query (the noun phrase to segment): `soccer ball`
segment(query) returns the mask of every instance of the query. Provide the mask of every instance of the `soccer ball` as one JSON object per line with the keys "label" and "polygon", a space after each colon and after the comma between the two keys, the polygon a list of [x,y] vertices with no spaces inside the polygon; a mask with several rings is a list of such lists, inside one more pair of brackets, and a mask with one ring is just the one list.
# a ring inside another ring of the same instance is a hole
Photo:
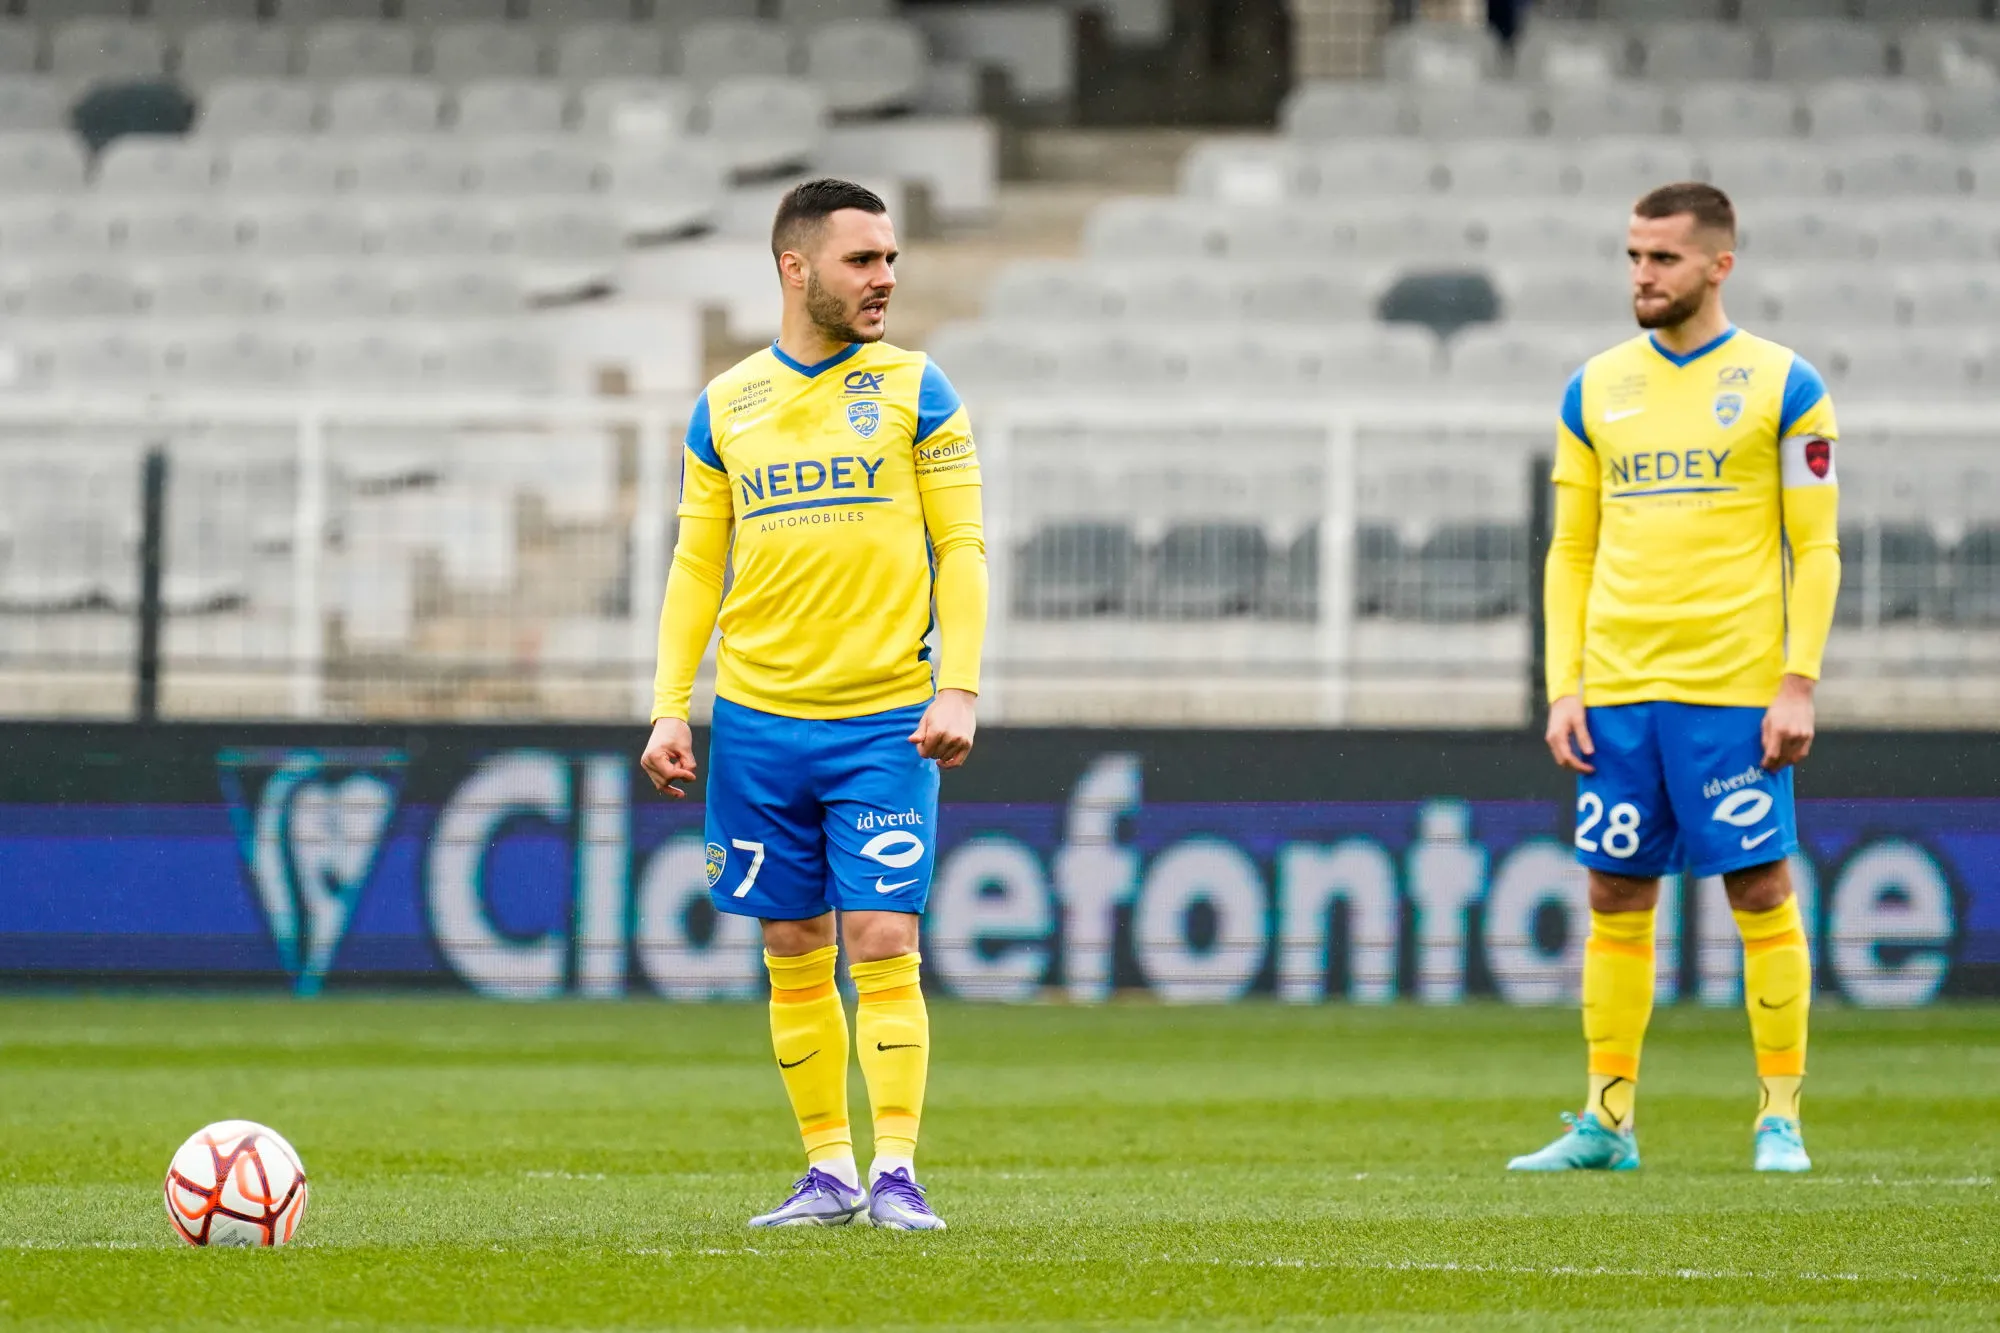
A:
{"label": "soccer ball", "polygon": [[193,1134],[173,1156],[164,1184],[165,1206],[176,1235],[192,1246],[276,1246],[291,1241],[306,1208],[308,1195],[306,1175],[298,1154],[282,1136],[265,1126],[241,1119],[214,1123]]}

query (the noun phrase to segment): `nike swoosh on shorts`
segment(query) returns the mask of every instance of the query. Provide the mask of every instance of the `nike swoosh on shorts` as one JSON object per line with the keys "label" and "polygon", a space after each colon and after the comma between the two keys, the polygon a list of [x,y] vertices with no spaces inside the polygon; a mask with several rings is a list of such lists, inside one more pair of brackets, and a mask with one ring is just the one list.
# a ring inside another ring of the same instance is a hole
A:
{"label": "nike swoosh on shorts", "polygon": [[1753,849],[1774,835],[1778,830],[1770,829],[1754,837],[1745,836],[1740,839],[1742,850],[1749,850]]}
{"label": "nike swoosh on shorts", "polygon": [[916,883],[916,878],[885,885],[882,878],[878,877],[875,883],[876,892],[884,894],[891,893]]}

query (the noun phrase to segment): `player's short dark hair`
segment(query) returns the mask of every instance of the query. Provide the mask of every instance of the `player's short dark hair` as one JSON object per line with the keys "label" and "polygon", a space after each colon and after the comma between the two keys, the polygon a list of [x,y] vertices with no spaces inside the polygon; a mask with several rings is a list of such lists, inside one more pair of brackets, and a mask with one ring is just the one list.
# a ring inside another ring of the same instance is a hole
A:
{"label": "player's short dark hair", "polygon": [[1642,196],[1633,206],[1634,215],[1647,219],[1661,219],[1685,214],[1691,215],[1698,229],[1723,232],[1733,239],[1736,231],[1736,215],[1732,202],[1722,190],[1702,182],[1678,182],[1659,187]]}
{"label": "player's short dark hair", "polygon": [[833,212],[852,209],[876,215],[887,214],[887,206],[880,196],[865,187],[844,179],[820,178],[801,183],[786,193],[778,207],[772,229],[772,251],[775,259],[787,250],[797,250],[812,237]]}

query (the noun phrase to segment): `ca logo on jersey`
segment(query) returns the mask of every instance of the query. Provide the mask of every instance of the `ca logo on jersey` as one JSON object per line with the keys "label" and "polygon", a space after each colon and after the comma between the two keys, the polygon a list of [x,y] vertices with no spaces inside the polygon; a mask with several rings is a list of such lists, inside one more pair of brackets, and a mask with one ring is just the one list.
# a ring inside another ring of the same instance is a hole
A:
{"label": "ca logo on jersey", "polygon": [[705,844],[705,875],[707,886],[713,888],[718,882],[725,868],[727,857],[726,849],[720,844],[712,841]]}
{"label": "ca logo on jersey", "polygon": [[856,401],[847,405],[847,417],[850,427],[864,439],[872,437],[876,432],[880,423],[880,404],[875,401]]}
{"label": "ca logo on jersey", "polygon": [[1715,418],[1720,426],[1727,428],[1734,425],[1743,413],[1744,400],[1741,394],[1730,392],[1717,394],[1713,407]]}

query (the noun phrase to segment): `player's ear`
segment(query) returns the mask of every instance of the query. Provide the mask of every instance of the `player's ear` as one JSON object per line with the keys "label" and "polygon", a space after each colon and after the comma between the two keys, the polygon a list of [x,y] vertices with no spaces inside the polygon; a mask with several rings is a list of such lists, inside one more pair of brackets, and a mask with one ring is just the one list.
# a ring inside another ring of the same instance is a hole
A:
{"label": "player's ear", "polygon": [[805,286],[807,275],[807,265],[804,257],[797,251],[788,249],[779,253],[778,262],[782,283],[786,286],[801,288]]}
{"label": "player's ear", "polygon": [[1722,249],[1712,260],[1711,271],[1713,280],[1718,283],[1724,280],[1733,272],[1735,257],[1733,249]]}

